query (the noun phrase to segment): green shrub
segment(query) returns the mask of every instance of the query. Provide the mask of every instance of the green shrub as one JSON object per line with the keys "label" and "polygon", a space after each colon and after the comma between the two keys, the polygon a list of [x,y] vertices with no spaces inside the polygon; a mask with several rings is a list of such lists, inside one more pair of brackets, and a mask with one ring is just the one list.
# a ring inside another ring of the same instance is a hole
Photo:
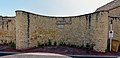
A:
{"label": "green shrub", "polygon": [[7,40],[4,40],[3,43],[3,45],[8,45]]}
{"label": "green shrub", "polygon": [[55,40],[54,45],[55,47],[57,44]]}
{"label": "green shrub", "polygon": [[52,44],[51,40],[49,38],[48,42],[48,46],[51,46]]}
{"label": "green shrub", "polygon": [[14,48],[16,47],[16,44],[15,43],[11,41],[8,45],[9,45]]}
{"label": "green shrub", "polygon": [[91,45],[88,43],[87,43],[85,48],[91,50],[93,50],[93,48],[95,45],[96,44],[91,44]]}

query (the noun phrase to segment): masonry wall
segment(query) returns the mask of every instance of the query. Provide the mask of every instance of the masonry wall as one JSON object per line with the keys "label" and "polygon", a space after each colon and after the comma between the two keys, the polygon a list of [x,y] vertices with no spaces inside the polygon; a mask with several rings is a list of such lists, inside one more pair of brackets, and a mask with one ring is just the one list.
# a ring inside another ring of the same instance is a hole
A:
{"label": "masonry wall", "polygon": [[27,16],[28,13],[20,12],[16,12],[16,20],[15,18],[16,24],[16,49],[22,49],[29,48],[29,42],[28,38],[29,40],[28,33],[28,28],[27,30],[28,26],[27,28],[28,24],[28,16],[27,18],[28,14]]}
{"label": "masonry wall", "polygon": [[113,21],[113,39],[116,40],[120,41],[120,18],[114,18]]}
{"label": "masonry wall", "polygon": [[110,10],[109,11],[109,16],[115,17],[119,17],[120,15],[120,7],[116,7],[118,8],[114,8]]}
{"label": "masonry wall", "polygon": [[0,16],[0,44],[10,44],[8,43],[14,42],[15,44],[15,38],[16,40],[15,35],[16,37],[15,26],[15,17],[6,17]]}
{"label": "masonry wall", "polygon": [[[109,28],[108,24],[109,26],[108,21],[108,12],[97,12],[99,13],[94,13],[96,14],[92,15],[91,22],[91,29],[92,31],[90,33],[91,42],[95,44],[94,49],[95,50],[99,52],[105,52],[106,48],[107,50],[107,46],[108,32],[108,28]],[[96,18],[96,16],[97,16],[97,17]]]}
{"label": "masonry wall", "polygon": [[[109,20],[114,20],[113,21],[113,27],[112,27],[114,32],[113,33],[113,39],[118,40],[120,41],[120,35],[119,37],[120,33],[120,7],[116,7],[118,8],[115,8],[111,10],[109,10],[109,16],[110,16]],[[109,22],[110,22],[111,21],[109,21]]]}
{"label": "masonry wall", "polygon": [[85,47],[87,44],[87,43],[94,46],[93,49],[99,52],[105,52],[107,46],[108,32],[108,12],[99,12],[83,15],[79,16],[67,17],[52,17],[39,15],[23,11],[16,11],[16,43],[16,48],[19,49],[24,49],[30,47],[37,47],[39,45],[49,44],[50,41],[51,43],[51,45],[58,45],[62,44],[71,45],[75,45],[80,47],[83,46]]}

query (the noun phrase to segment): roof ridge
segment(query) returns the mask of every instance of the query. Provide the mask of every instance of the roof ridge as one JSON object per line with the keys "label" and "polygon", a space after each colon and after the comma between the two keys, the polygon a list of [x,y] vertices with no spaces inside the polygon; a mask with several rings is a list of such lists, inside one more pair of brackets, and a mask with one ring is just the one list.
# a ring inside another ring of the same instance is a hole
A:
{"label": "roof ridge", "polygon": [[96,11],[100,11],[113,9],[114,8],[120,6],[120,0],[114,0],[110,2],[96,9]]}

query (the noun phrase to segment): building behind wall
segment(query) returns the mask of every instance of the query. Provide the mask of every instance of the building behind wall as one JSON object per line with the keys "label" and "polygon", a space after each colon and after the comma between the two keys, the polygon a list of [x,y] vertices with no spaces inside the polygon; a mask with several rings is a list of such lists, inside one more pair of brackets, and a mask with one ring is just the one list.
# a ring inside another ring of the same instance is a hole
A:
{"label": "building behind wall", "polygon": [[[59,45],[65,43],[63,44],[70,45],[75,45],[81,47],[81,46],[86,47],[88,44],[93,47],[94,50],[100,52],[105,52],[107,49],[107,44],[109,28],[110,18],[114,19],[113,22],[113,29],[115,33],[114,38],[119,40],[120,36],[119,38],[120,33],[119,30],[120,30],[119,21],[119,3],[117,6],[113,6],[113,7],[110,5],[114,5],[114,4],[119,2],[119,0],[115,0],[97,9],[96,12],[88,14],[77,16],[63,17],[45,16],[32,13],[20,10],[17,10],[16,12],[16,16],[14,17],[6,17],[0,16],[0,43],[2,44],[12,42],[16,43],[16,49],[24,49],[33,47],[37,47],[40,45],[46,44],[48,45],[50,41],[51,43],[51,45]],[[109,7],[110,6],[112,7]]]}
{"label": "building behind wall", "polygon": [[108,21],[109,19],[109,24],[111,19],[113,22],[113,28],[112,26],[114,33],[113,39],[116,40],[120,41],[120,0],[115,0],[97,9],[96,12],[99,11],[108,11],[110,13],[108,15],[109,17]]}

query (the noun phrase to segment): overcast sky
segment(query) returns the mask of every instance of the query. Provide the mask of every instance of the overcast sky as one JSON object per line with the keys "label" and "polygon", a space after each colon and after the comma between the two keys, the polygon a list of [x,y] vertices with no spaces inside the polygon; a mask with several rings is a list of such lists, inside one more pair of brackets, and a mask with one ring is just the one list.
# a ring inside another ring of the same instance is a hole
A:
{"label": "overcast sky", "polygon": [[80,15],[90,13],[95,11],[98,7],[102,6],[111,1],[114,1],[112,0],[1,0],[0,3],[0,15],[7,16],[15,16],[15,10],[23,10],[39,14],[53,16],[65,16],[76,15]]}

